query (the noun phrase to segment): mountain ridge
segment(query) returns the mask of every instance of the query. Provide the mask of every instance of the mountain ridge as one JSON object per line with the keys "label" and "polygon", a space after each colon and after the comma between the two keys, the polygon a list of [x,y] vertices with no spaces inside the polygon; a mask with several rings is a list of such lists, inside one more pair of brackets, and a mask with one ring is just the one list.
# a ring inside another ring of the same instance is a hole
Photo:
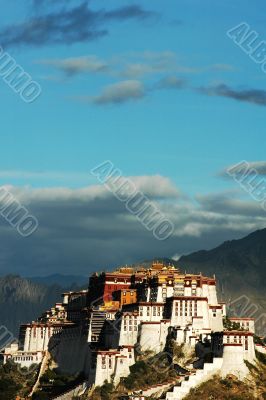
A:
{"label": "mountain ridge", "polygon": [[58,284],[44,285],[16,275],[10,274],[0,278],[0,325],[8,330],[16,337],[18,334],[19,326],[24,323],[28,323],[37,318],[45,311],[51,307],[57,302],[61,302],[61,293],[67,290],[79,290],[80,286],[63,287]]}
{"label": "mountain ridge", "polygon": [[[265,282],[266,276],[266,229],[261,229],[239,239],[227,241],[210,250],[201,250],[180,257],[178,261],[167,258],[153,258],[156,260],[174,264],[175,266],[193,273],[202,273],[208,276],[216,275],[218,283],[218,289],[221,300],[233,299],[243,295],[248,297],[252,303],[257,304],[262,310],[266,308]],[[55,274],[44,277],[23,278],[17,275],[10,274],[0,278],[0,324],[7,327],[12,333],[17,334],[20,324],[34,320],[43,312],[61,300],[61,293],[65,291],[82,289],[88,286],[86,277]],[[145,260],[137,265],[147,266],[153,261]]]}

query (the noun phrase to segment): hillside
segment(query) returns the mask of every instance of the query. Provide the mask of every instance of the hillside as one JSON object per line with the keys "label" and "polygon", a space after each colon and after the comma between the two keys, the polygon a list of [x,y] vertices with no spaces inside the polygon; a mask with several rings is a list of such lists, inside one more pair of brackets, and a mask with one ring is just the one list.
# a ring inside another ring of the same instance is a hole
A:
{"label": "hillside", "polygon": [[55,274],[54,274],[42,277],[32,277],[26,278],[31,281],[42,285],[46,285],[50,286],[54,284],[57,285],[61,286],[62,288],[81,287],[87,287],[88,285],[88,277],[81,276],[77,275],[69,275]]}
{"label": "hillside", "polygon": [[262,229],[254,232],[244,238],[237,240],[227,241],[215,248],[209,251],[203,250],[181,257],[178,262],[179,266],[184,270],[201,273],[212,276],[214,273],[218,279],[220,295],[226,300],[231,299],[234,303],[239,296],[247,296],[245,302],[251,304],[256,304],[259,309],[256,314],[255,318],[265,310],[266,306],[265,281],[266,279],[266,229]]}
{"label": "hillside", "polygon": [[[41,313],[61,300],[61,293],[67,289],[57,284],[46,285],[33,282],[31,280],[12,275],[8,275],[0,278],[0,326],[4,326],[16,336],[18,332],[20,324],[29,322],[37,318]],[[78,287],[73,287],[74,289]]]}
{"label": "hillside", "polygon": [[[203,250],[181,257],[178,262],[166,258],[162,259],[166,263],[172,263],[187,272],[201,272],[206,275],[215,275],[218,279],[218,287],[222,300],[234,300],[241,296],[247,296],[249,303],[258,305],[257,319],[259,313],[263,314],[266,307],[265,283],[266,275],[266,228],[255,232],[239,240],[227,241],[212,250]],[[18,276],[10,275],[0,278],[0,324],[5,326],[16,335],[20,324],[36,319],[43,311],[49,308],[61,299],[61,292],[68,290],[74,290],[80,287],[86,287],[86,283],[82,285],[83,277],[53,275],[49,277],[39,278],[22,278]],[[148,260],[140,263],[146,267],[152,262]]]}
{"label": "hillside", "polygon": [[[254,232],[243,238],[238,240],[227,241],[212,250],[201,250],[181,257],[178,261],[167,258],[158,257],[153,259],[174,265],[184,272],[191,273],[201,273],[207,276],[216,276],[219,299],[231,304],[231,313],[237,316],[247,316],[257,318],[257,330],[265,336],[266,328],[265,312],[266,306],[266,294],[265,290],[266,270],[266,229],[262,229]],[[153,260],[146,260],[140,263],[146,268],[152,264]]]}

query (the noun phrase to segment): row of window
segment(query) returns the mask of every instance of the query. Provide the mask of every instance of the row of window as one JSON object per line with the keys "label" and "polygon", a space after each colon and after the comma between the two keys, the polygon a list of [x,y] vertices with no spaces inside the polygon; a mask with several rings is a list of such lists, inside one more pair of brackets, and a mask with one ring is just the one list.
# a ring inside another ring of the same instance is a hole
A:
{"label": "row of window", "polygon": [[[236,343],[241,344],[242,344],[242,337],[240,336],[236,337],[238,336],[233,336],[233,340],[230,339],[232,338],[228,335],[226,338],[227,344],[233,343],[238,344]],[[248,339],[246,336],[244,341],[245,343],[245,350],[248,350]]]}
{"label": "row of window", "polygon": [[[128,331],[126,330],[133,331],[137,331],[138,327],[137,329],[138,320],[137,322],[137,316],[128,316],[123,319],[124,329],[124,331]],[[133,326],[134,324],[134,328],[133,330]]]}
{"label": "row of window", "polygon": [[[37,337],[37,333],[36,329],[32,329],[34,330],[30,330],[29,335],[30,339],[31,337],[32,335],[34,339],[35,338]],[[46,328],[38,328],[40,329],[40,334],[42,340],[45,335]],[[48,329],[48,336],[50,339],[51,335],[51,331],[49,327]]]}
{"label": "row of window", "polygon": [[175,316],[197,316],[198,314],[197,302],[193,301],[189,301],[185,300],[186,301],[181,300],[180,302],[176,302],[175,305]]}
{"label": "row of window", "polygon": [[[132,298],[131,297],[130,302],[131,304],[135,303],[134,299]],[[123,302],[121,303],[126,304],[128,301],[125,299],[123,299]]]}
{"label": "row of window", "polygon": [[[30,356],[24,357],[20,356],[22,357],[14,357],[13,360],[16,361],[32,361],[34,360],[34,357]],[[37,359],[37,357],[35,357],[36,361]]]}
{"label": "row of window", "polygon": [[[128,324],[131,325],[133,324],[133,322],[130,318],[130,320],[128,320]],[[124,325],[127,325],[127,320],[124,320]],[[134,325],[137,325],[137,320],[134,320]]]}
{"label": "row of window", "polygon": [[134,326],[134,330],[132,326],[129,326],[128,329],[126,325],[124,325],[124,331],[128,331],[126,330],[130,331],[134,331],[132,330],[137,331],[138,329],[137,325]]}
{"label": "row of window", "polygon": [[[163,307],[157,306],[152,306],[154,307],[147,306],[146,309],[146,315],[149,316],[150,316],[152,312],[153,317],[154,316],[161,316],[163,313]],[[141,306],[139,310],[139,312],[140,316],[144,316],[143,315],[144,308]]]}
{"label": "row of window", "polygon": [[[104,357],[102,357],[102,369],[106,369],[106,358]],[[111,357],[109,357],[108,364],[109,369],[112,369],[112,361]],[[120,359],[120,364],[123,364],[123,359]]]}

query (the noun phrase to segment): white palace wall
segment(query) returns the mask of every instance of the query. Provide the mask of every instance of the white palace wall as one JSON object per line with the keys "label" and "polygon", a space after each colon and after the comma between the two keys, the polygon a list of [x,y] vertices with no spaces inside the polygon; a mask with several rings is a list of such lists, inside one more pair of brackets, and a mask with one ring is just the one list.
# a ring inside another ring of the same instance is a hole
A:
{"label": "white palace wall", "polygon": [[241,345],[241,347],[243,355],[243,359],[253,363],[255,359],[255,351],[253,334],[249,332],[237,331],[225,331],[224,334],[223,340],[224,346],[229,345],[237,345],[235,344]]}
{"label": "white palace wall", "polygon": [[[23,350],[26,351],[36,352],[37,351],[44,351],[48,349],[48,347],[49,341],[53,334],[56,329],[52,326],[50,326],[43,324],[34,324],[26,327],[24,346]],[[62,329],[61,326],[58,330],[58,331]]]}
{"label": "white palace wall", "polygon": [[125,347],[118,350],[101,351],[97,351],[96,359],[95,372],[95,378],[93,383],[97,386],[101,386],[106,381],[110,383],[114,378],[114,384],[117,385],[122,377],[126,377],[129,375],[130,371],[129,367],[135,363],[134,354],[134,349],[130,347]]}
{"label": "white palace wall", "polygon": [[171,324],[173,326],[178,326],[185,327],[189,323],[193,323],[193,317],[202,317],[203,321],[202,320],[202,325],[204,325],[204,328],[209,328],[210,326],[208,307],[207,298],[189,297],[185,297],[183,298],[174,298],[172,305]]}
{"label": "white palace wall", "polygon": [[123,346],[127,345],[134,346],[135,343],[137,343],[138,337],[138,327],[140,323],[140,318],[138,314],[139,313],[134,313],[126,312],[122,314],[121,320],[120,333],[119,342],[119,346]]}
{"label": "white palace wall", "polygon": [[242,380],[248,375],[249,371],[246,365],[245,365],[242,346],[241,344],[236,344],[230,343],[232,344],[224,344],[223,363],[221,369],[221,374],[224,378],[225,377],[229,374],[231,374],[235,375],[241,380]]}
{"label": "white palace wall", "polygon": [[167,334],[168,334],[168,329],[170,325],[170,320],[163,320],[159,322],[142,322],[140,328],[140,335],[139,342],[141,351],[145,351],[149,350],[157,353],[163,350],[165,346]]}
{"label": "white palace wall", "polygon": [[[150,287],[143,287],[144,295],[147,288],[148,295],[147,300],[132,304],[126,304],[122,307],[104,312],[94,320],[91,315],[97,308],[90,305],[86,308],[70,309],[72,317],[77,313],[76,324],[58,319],[53,323],[37,322],[23,326],[21,337],[24,338],[23,351],[14,346],[7,347],[4,360],[12,359],[23,366],[29,366],[35,361],[40,361],[46,350],[50,351],[60,371],[73,375],[83,371],[91,384],[102,385],[106,379],[109,383],[113,379],[116,386],[119,382],[121,377],[126,377],[130,372],[130,366],[135,363],[134,346],[138,345],[141,351],[149,350],[156,354],[164,350],[170,326],[176,334],[176,342],[190,349],[199,341],[211,338],[211,332],[223,332],[223,318],[226,314],[226,308],[225,303],[218,303],[215,283],[215,279],[203,277],[199,275],[183,275],[174,279],[164,271],[163,277],[153,275],[149,273],[145,286],[152,275]],[[224,331],[223,341],[224,347],[224,357],[213,364],[218,368],[222,362],[221,371],[222,377],[232,373],[242,379],[249,373],[244,361],[255,362],[255,353],[253,340],[254,320],[246,318],[230,318],[233,322],[238,322],[244,330],[234,331]],[[266,353],[265,346],[256,346],[259,352]],[[98,334],[99,342],[91,342],[92,336]],[[64,294],[64,304],[69,303],[69,294]],[[222,335],[213,335],[218,341]],[[103,335],[98,332],[104,333],[104,342],[100,341]],[[86,292],[82,298],[87,299]],[[214,345],[221,346],[214,341]]]}

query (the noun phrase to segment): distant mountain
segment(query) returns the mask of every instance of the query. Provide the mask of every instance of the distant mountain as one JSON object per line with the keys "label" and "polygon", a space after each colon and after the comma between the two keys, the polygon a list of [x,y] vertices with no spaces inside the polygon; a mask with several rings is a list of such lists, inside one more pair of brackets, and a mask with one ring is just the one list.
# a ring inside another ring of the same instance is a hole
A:
{"label": "distant mountain", "polygon": [[[215,274],[218,280],[218,287],[221,300],[235,299],[240,296],[247,296],[250,303],[258,305],[259,311],[263,316],[266,308],[266,293],[265,289],[266,275],[266,229],[261,229],[239,240],[228,241],[210,251],[202,250],[182,257],[177,261],[166,258],[158,258],[158,260],[178,266],[183,271],[197,273],[201,272],[209,277]],[[46,277],[22,278],[18,276],[10,275],[0,278],[0,325],[6,326],[13,334],[17,335],[19,325],[34,320],[44,311],[48,309],[57,302],[61,301],[61,292],[86,288],[88,284],[88,278],[80,276],[67,276],[56,274]],[[147,267],[152,263],[148,260],[137,264]]]}
{"label": "distant mountain", "polygon": [[69,288],[72,286],[82,286],[87,287],[89,278],[84,276],[72,275],[53,274],[48,276],[42,277],[32,277],[26,278],[34,282],[41,284],[48,285],[56,284],[64,288]]}
{"label": "distant mountain", "polygon": [[153,261],[158,261],[175,265],[183,272],[192,273],[201,273],[207,276],[216,276],[219,299],[226,301],[229,306],[229,313],[238,316],[246,316],[255,318],[258,332],[265,336],[266,332],[266,292],[265,288],[266,276],[266,229],[262,229],[254,232],[243,238],[238,240],[227,241],[212,250],[201,250],[181,257],[178,261],[167,258],[155,258],[152,260],[146,260],[140,263],[145,267],[149,267]]}
{"label": "distant mountain", "polygon": [[178,260],[178,265],[184,270],[188,272],[200,272],[212,276],[214,273],[218,279],[221,294],[228,300],[229,298],[234,299],[242,295],[246,296],[250,299],[250,303],[254,303],[258,305],[262,313],[266,308],[266,292],[265,288],[266,276],[266,229],[262,229],[254,232],[243,238],[238,240],[227,241],[215,248],[208,251],[204,250],[195,252],[189,255],[183,256]]}
{"label": "distant mountain", "polygon": [[31,322],[56,303],[61,301],[61,293],[67,290],[75,290],[80,289],[80,285],[71,285],[71,287],[62,286],[54,283],[52,280],[48,281],[51,285],[36,283],[29,279],[22,278],[19,276],[10,275],[0,278],[0,327],[5,326],[16,337],[21,323]]}

